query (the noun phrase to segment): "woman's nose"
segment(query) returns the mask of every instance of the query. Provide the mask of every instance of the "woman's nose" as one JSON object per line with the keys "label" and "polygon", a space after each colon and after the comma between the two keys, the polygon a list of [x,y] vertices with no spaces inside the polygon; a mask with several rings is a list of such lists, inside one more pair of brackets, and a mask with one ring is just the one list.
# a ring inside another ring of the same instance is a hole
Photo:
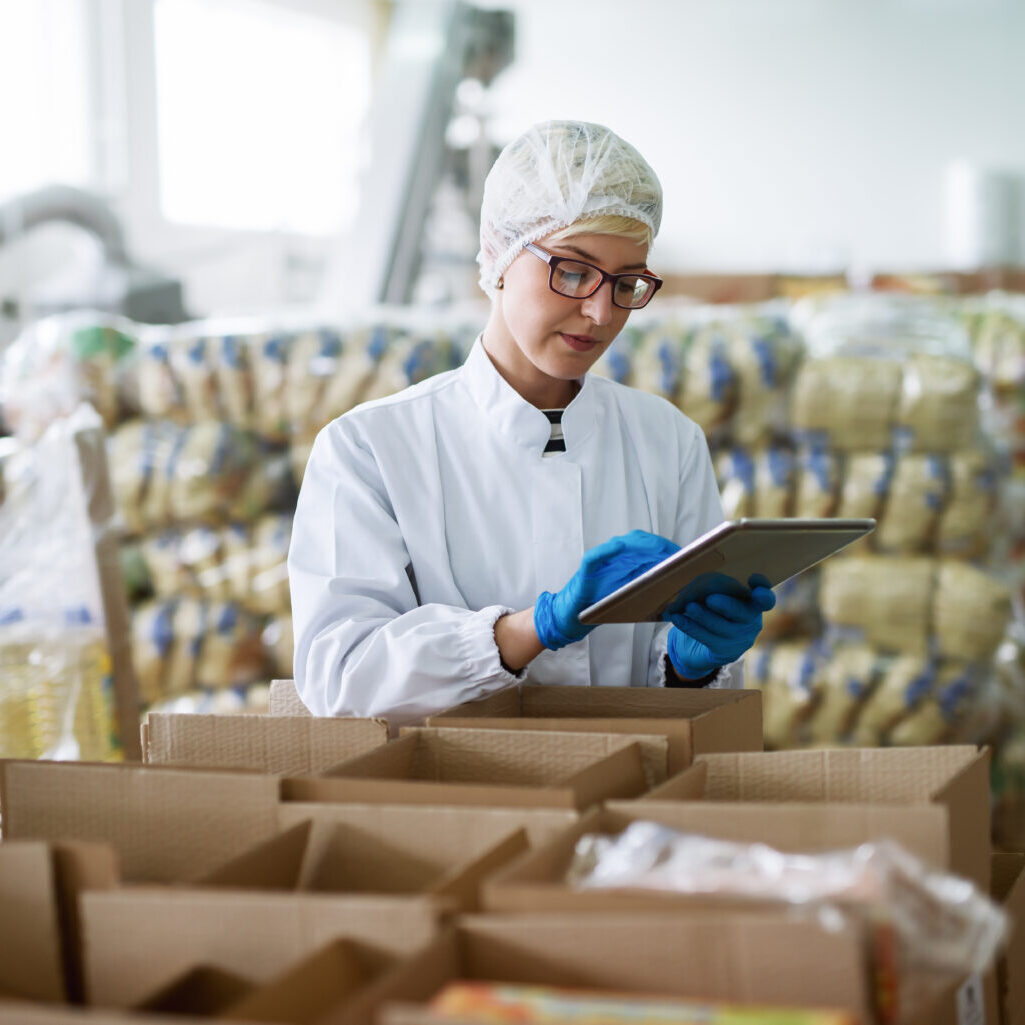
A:
{"label": "woman's nose", "polygon": [[613,315],[612,292],[612,282],[604,281],[595,293],[583,300],[581,307],[582,312],[597,325],[603,325],[609,323]]}

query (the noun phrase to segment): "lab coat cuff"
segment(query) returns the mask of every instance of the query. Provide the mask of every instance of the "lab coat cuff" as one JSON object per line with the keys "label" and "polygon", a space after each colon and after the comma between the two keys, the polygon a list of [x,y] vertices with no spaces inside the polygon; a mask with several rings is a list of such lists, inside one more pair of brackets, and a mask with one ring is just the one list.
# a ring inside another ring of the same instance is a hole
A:
{"label": "lab coat cuff", "polygon": [[496,685],[493,689],[498,689],[524,681],[526,668],[515,674],[502,665],[494,633],[495,624],[501,616],[513,613],[514,609],[502,606],[489,606],[473,614],[460,631],[460,646],[465,677],[483,686]]}

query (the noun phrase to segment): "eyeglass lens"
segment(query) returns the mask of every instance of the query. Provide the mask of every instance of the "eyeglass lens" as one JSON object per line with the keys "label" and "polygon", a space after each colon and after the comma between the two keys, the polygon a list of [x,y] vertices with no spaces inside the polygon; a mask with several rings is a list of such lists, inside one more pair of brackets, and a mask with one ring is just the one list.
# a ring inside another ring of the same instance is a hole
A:
{"label": "eyeglass lens", "polygon": [[[603,279],[597,269],[586,264],[562,260],[551,270],[551,287],[560,294],[574,298],[583,298],[594,292]],[[645,304],[653,290],[652,282],[642,277],[631,275],[625,275],[618,278],[614,284],[613,303],[625,308],[636,308]]]}

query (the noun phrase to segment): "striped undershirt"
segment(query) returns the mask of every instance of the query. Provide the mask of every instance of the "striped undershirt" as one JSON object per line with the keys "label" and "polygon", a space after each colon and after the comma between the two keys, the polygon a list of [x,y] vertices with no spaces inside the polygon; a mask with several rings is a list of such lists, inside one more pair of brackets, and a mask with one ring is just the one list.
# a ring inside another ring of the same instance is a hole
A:
{"label": "striped undershirt", "polygon": [[546,410],[541,410],[551,423],[551,433],[542,456],[547,456],[566,451],[562,423],[563,409]]}

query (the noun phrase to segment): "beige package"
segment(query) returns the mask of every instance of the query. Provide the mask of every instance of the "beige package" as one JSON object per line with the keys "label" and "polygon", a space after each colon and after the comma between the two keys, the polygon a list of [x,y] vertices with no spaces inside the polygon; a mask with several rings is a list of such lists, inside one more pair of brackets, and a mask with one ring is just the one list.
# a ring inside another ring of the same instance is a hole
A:
{"label": "beige package", "polygon": [[805,450],[799,456],[796,478],[793,516],[805,518],[824,518],[836,515],[840,478],[839,461],[833,452],[826,450]]}
{"label": "beige package", "polygon": [[313,433],[364,400],[367,390],[374,378],[383,349],[374,330],[351,331],[344,339],[341,352],[331,372],[324,377],[324,384],[305,429],[307,433]]}
{"label": "beige package", "polygon": [[315,436],[292,438],[289,450],[289,465],[294,480],[297,485],[301,485],[313,446],[315,440]]}
{"label": "beige package", "polygon": [[281,613],[269,619],[261,634],[261,640],[275,676],[282,678],[292,677],[294,665],[294,635],[291,613]]}
{"label": "beige package", "polygon": [[874,535],[875,546],[879,551],[909,553],[932,550],[934,546],[934,535],[948,491],[948,474],[946,460],[938,455],[902,455],[896,461],[888,495]]}
{"label": "beige package", "polygon": [[424,362],[430,360],[429,348],[430,344],[417,336],[397,329],[379,327],[374,329],[371,346],[379,346],[383,343],[373,377],[368,381],[360,401],[367,401],[397,393],[415,381],[429,375],[424,372]]}
{"label": "beige package", "polygon": [[992,657],[1004,636],[1011,617],[1011,598],[1007,586],[993,577],[965,563],[951,559],[940,560],[933,612],[934,629],[939,653],[943,656],[957,659],[984,660]]}
{"label": "beige package", "polygon": [[290,540],[292,521],[291,516],[284,514],[263,516],[253,527],[251,557],[250,562],[252,570],[249,608],[259,613],[273,615],[288,611],[290,607],[289,583],[286,563]]}
{"label": "beige package", "polygon": [[892,478],[894,462],[891,456],[884,452],[852,453],[846,457],[842,475],[842,482],[836,515],[842,517],[867,518],[878,518],[889,493]]}
{"label": "beige package", "polygon": [[766,442],[773,430],[784,426],[786,415],[786,387],[792,374],[796,356],[796,344],[792,338],[778,335],[765,325],[755,320],[742,323],[729,339],[727,352],[729,361],[737,378],[738,402],[732,421],[733,436],[739,444],[753,445]]}
{"label": "beige package", "polygon": [[207,616],[208,608],[207,603],[195,598],[184,597],[176,602],[172,622],[173,638],[166,661],[163,684],[163,698],[177,697],[195,688],[199,654],[202,649],[208,628]]}
{"label": "beige package", "polygon": [[721,451],[716,458],[715,471],[719,484],[724,513],[727,520],[755,516],[755,464],[752,454],[740,446],[736,446],[730,449]]}
{"label": "beige package", "polygon": [[147,480],[141,503],[141,517],[147,528],[163,527],[169,524],[173,518],[171,501],[173,465],[185,442],[186,429],[168,422],[154,421],[147,423],[144,435],[142,458],[147,467]]}
{"label": "beige package", "polygon": [[131,420],[112,433],[108,443],[108,461],[112,491],[117,510],[126,530],[132,533],[140,532],[144,526],[142,511],[142,499],[147,480],[147,468],[144,458],[144,435],[148,428],[143,420]]}
{"label": "beige package", "polygon": [[820,673],[821,697],[808,726],[809,740],[814,744],[828,744],[840,741],[848,735],[859,710],[874,686],[878,675],[879,661],[876,651],[870,646],[862,644],[841,644],[832,650]]}
{"label": "beige package", "polygon": [[254,618],[233,603],[209,603],[207,611],[207,627],[196,668],[196,684],[201,687],[217,689],[248,682],[259,677],[264,670],[263,653],[258,625]]}
{"label": "beige package", "polygon": [[737,393],[736,377],[729,363],[726,339],[720,325],[710,325],[695,332],[686,351],[684,372],[676,400],[678,407],[707,433],[726,424],[736,409]]}
{"label": "beige package", "polygon": [[208,599],[226,599],[232,597],[225,566],[224,531],[206,526],[198,526],[181,533],[178,549],[179,559],[191,578],[190,594]]}
{"label": "beige package", "polygon": [[208,343],[212,348],[217,390],[224,417],[235,426],[244,429],[251,428],[253,405],[253,386],[248,337],[244,335],[227,334],[217,338],[211,338]]}
{"label": "beige package", "polygon": [[901,558],[867,556],[826,560],[822,567],[820,606],[824,619],[836,626],[856,628],[861,631],[864,641],[884,651],[923,655],[927,653],[931,629],[931,607],[936,566],[935,560],[923,557]]}
{"label": "beige package", "polygon": [[214,359],[208,347],[208,339],[203,336],[180,335],[172,339],[170,346],[170,363],[172,372],[180,388],[185,418],[190,422],[219,419],[221,415]]}
{"label": "beige package", "polygon": [[685,340],[684,331],[667,324],[650,330],[640,340],[632,355],[630,384],[641,390],[662,396],[675,403],[682,377],[684,364]]}
{"label": "beige package", "polygon": [[984,451],[954,452],[949,459],[950,491],[938,524],[936,535],[937,550],[942,554],[949,554],[967,558],[981,557],[987,552],[992,542],[992,519],[996,504],[996,477],[990,458]]}
{"label": "beige package", "polygon": [[916,655],[901,655],[892,660],[883,671],[882,679],[862,707],[855,724],[852,737],[854,744],[861,747],[875,747],[880,745],[887,732],[932,691],[935,678],[934,671],[927,657]]}
{"label": "beige package", "polygon": [[825,436],[832,448],[844,451],[883,450],[890,446],[901,385],[900,363],[886,359],[837,356],[827,358],[806,360],[798,370],[791,399],[791,422],[796,431]]}
{"label": "beige package", "polygon": [[978,409],[979,379],[975,368],[965,360],[923,353],[910,355],[904,366],[903,383],[897,417],[897,426],[915,452],[947,452],[972,446],[978,432]]}
{"label": "beige package", "polygon": [[159,597],[171,597],[175,595],[188,592],[193,583],[193,578],[182,560],[180,551],[181,536],[178,531],[169,530],[144,536],[140,543],[141,552],[154,593]]}
{"label": "beige package", "polygon": [[171,366],[172,328],[155,328],[146,332],[145,339],[138,349],[136,380],[138,391],[138,405],[141,412],[147,416],[158,418],[180,416],[183,409],[183,401],[179,384]]}
{"label": "beige package", "polygon": [[167,660],[173,643],[173,622],[175,605],[174,601],[158,600],[141,604],[132,611],[131,620],[132,639],[131,652],[140,701],[145,705],[159,701],[165,692],[165,677]]}
{"label": "beige package", "polygon": [[820,684],[821,657],[815,644],[803,640],[756,646],[745,655],[745,668],[753,685],[763,692],[763,733],[767,749],[785,749],[798,745],[801,726],[813,711]]}
{"label": "beige package", "polygon": [[286,407],[286,370],[289,356],[290,340],[285,334],[251,335],[248,348],[253,389],[253,407],[252,426],[258,435],[272,441],[287,441],[289,426]]}
{"label": "beige package", "polygon": [[754,515],[758,517],[773,518],[783,518],[789,516],[794,486],[794,462],[792,454],[782,447],[772,446],[759,451],[755,459],[755,488]]}

